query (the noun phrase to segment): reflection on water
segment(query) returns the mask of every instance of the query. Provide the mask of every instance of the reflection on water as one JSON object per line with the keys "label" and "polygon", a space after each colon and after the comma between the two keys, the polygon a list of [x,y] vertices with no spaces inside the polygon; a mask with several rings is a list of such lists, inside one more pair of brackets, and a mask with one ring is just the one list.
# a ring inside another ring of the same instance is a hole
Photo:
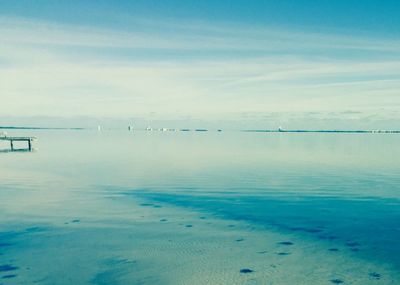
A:
{"label": "reflection on water", "polygon": [[39,151],[28,154],[0,150],[0,284],[264,284],[268,281],[277,284],[396,284],[400,275],[400,206],[400,165],[395,158],[400,157],[399,136],[395,134],[299,134],[225,132],[221,133],[168,132],[162,133],[106,131],[50,131],[36,130],[25,134],[38,137]]}
{"label": "reflection on water", "polygon": [[0,149],[0,153],[4,153],[17,152],[34,152],[35,150],[36,149],[22,148],[20,149]]}

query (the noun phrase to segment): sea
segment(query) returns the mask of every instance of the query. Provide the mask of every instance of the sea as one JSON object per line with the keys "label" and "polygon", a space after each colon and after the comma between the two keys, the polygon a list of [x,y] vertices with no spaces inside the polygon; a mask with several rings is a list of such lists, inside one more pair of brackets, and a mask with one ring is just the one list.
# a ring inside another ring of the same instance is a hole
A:
{"label": "sea", "polygon": [[195,284],[323,284],[400,284],[400,134],[376,133],[283,133],[227,131],[182,131],[104,130],[9,130],[8,135],[37,137],[30,152],[23,143],[15,143],[16,151],[11,151],[8,142],[0,141],[0,284],[112,284],[153,284],[158,285]]}

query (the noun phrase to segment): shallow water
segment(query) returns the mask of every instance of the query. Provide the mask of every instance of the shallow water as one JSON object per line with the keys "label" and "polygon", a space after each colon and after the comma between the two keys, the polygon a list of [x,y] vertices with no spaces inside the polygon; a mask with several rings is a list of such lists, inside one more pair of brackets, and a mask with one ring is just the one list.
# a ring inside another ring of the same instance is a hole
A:
{"label": "shallow water", "polygon": [[34,152],[6,152],[7,144],[0,144],[0,206],[0,284],[400,284],[400,199],[400,136],[396,134],[314,134],[215,132],[73,131],[18,131],[18,134],[38,136]]}

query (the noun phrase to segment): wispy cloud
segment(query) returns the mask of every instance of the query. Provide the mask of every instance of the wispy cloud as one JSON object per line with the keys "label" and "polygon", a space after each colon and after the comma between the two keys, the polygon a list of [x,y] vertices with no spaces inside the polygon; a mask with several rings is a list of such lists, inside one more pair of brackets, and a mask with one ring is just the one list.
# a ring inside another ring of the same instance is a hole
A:
{"label": "wispy cloud", "polygon": [[245,112],[300,111],[337,111],[351,109],[373,110],[377,105],[390,107],[399,103],[400,77],[400,41],[388,39],[373,39],[339,35],[310,33],[284,29],[195,22],[186,23],[170,21],[151,22],[140,20],[130,28],[123,31],[95,27],[60,24],[26,19],[0,17],[0,93],[1,99],[0,112],[4,114],[49,115],[63,115],[122,116],[143,115],[154,112],[167,116],[188,115],[203,117]]}
{"label": "wispy cloud", "polygon": [[187,50],[225,50],[245,52],[247,51],[278,52],[292,51],[295,55],[307,51],[328,49],[331,53],[334,50],[357,50],[383,52],[391,52],[400,55],[400,40],[395,40],[368,38],[330,34],[315,33],[296,30],[287,30],[280,28],[273,28],[242,26],[238,26],[234,24],[217,24],[189,22],[190,23],[171,21],[150,21],[139,20],[131,26],[129,30],[123,31],[87,26],[80,26],[46,22],[38,20],[0,17],[0,28],[3,44],[8,45],[23,45],[27,47],[69,47],[74,46],[96,48],[135,48]]}

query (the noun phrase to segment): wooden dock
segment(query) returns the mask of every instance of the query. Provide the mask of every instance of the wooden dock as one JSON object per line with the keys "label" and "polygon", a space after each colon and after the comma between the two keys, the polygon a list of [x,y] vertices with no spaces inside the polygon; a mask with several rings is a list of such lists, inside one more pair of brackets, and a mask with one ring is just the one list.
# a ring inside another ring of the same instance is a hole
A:
{"label": "wooden dock", "polygon": [[4,136],[0,136],[0,142],[1,140],[5,141],[9,141],[10,142],[11,150],[13,151],[15,150],[14,146],[14,142],[26,142],[28,143],[28,147],[29,151],[32,151],[32,143],[35,139],[36,141],[36,137],[16,137]]}

